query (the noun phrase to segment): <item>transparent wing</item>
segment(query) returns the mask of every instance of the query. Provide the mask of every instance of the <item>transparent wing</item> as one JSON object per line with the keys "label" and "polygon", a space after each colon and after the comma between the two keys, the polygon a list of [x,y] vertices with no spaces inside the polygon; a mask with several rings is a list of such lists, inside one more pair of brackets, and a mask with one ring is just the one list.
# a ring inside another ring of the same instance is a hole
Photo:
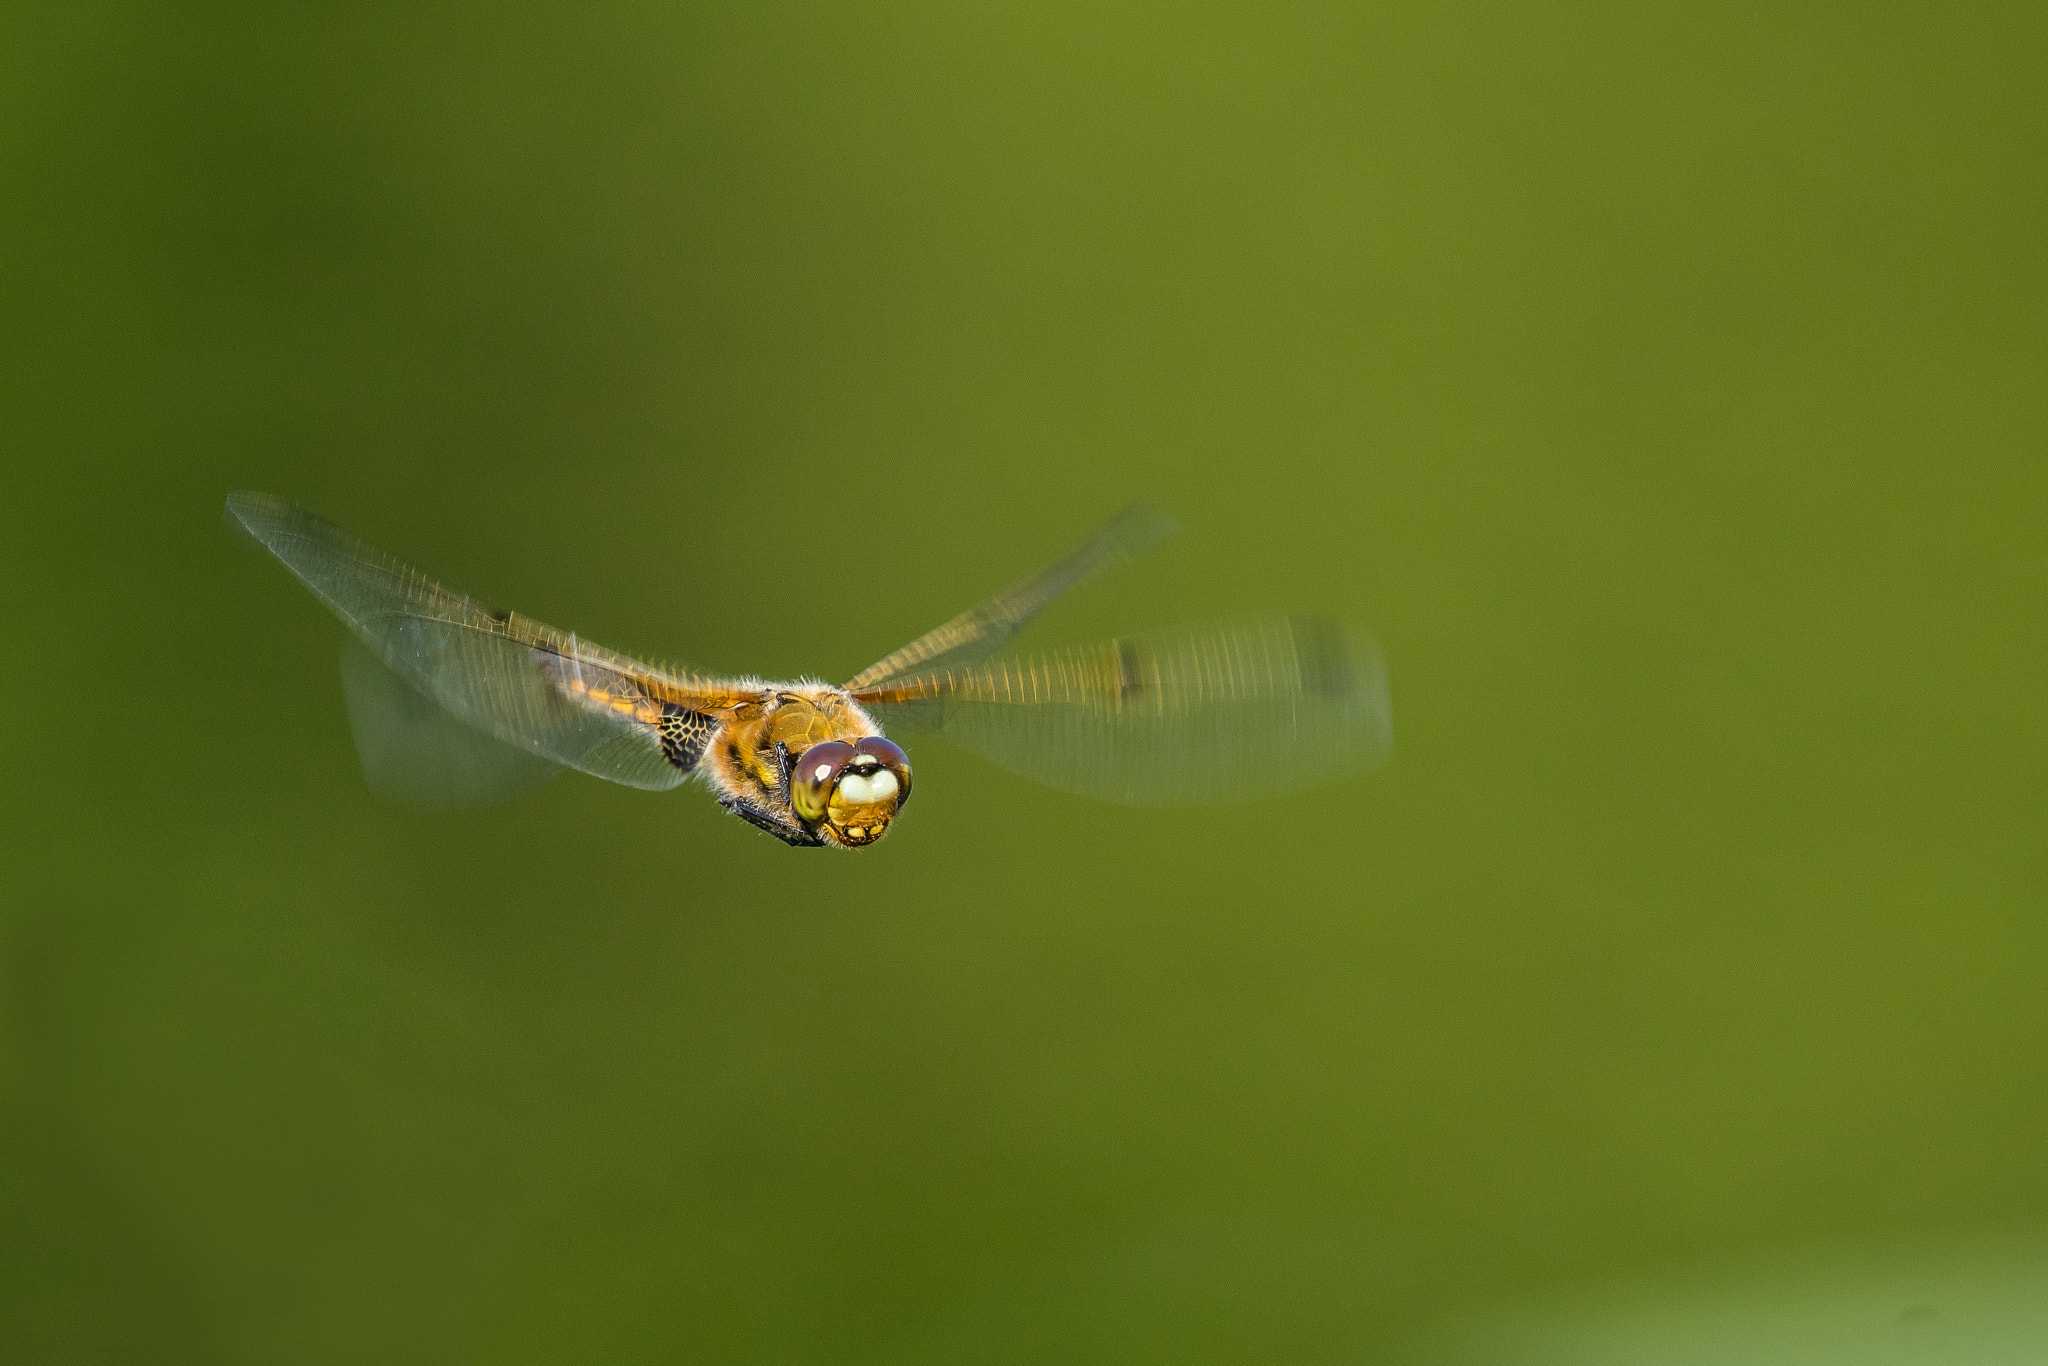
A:
{"label": "transparent wing", "polygon": [[563,772],[562,767],[461,721],[388,668],[354,636],[348,636],[342,649],[341,670],[348,715],[366,782],[380,797],[417,810],[444,811],[508,802]]}
{"label": "transparent wing", "polygon": [[999,765],[1056,788],[1103,800],[1146,806],[1195,805],[1266,797],[1372,764],[1384,756],[1392,737],[1385,665],[1375,646],[1327,620],[1300,617],[1252,620],[1166,630],[1072,650],[923,671],[853,695],[880,719],[935,731]]}
{"label": "transparent wing", "polygon": [[493,611],[455,593],[311,512],[269,495],[239,492],[228,498],[228,514],[310,588],[392,672],[460,720],[530,754],[629,786],[657,790],[679,785],[688,774],[664,755],[661,728],[667,702],[702,711],[730,704],[741,692],[719,681],[669,673],[602,649],[517,614]]}
{"label": "transparent wing", "polygon": [[1175,522],[1160,510],[1145,504],[1134,504],[1103,525],[1083,546],[1029,580],[970,609],[859,673],[844,686],[851,691],[866,690],[918,670],[972,663],[994,654],[1044,607],[1085,580],[1136,557],[1177,530]]}

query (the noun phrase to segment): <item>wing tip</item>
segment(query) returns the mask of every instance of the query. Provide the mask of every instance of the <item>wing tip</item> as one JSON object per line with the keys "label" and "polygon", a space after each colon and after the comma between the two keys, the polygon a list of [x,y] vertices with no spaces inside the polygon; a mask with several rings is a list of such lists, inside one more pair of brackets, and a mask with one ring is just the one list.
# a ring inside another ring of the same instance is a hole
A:
{"label": "wing tip", "polygon": [[1180,532],[1182,528],[1179,522],[1159,504],[1147,498],[1132,502],[1112,517],[1106,527],[1119,553],[1127,559],[1137,557]]}
{"label": "wing tip", "polygon": [[246,532],[251,530],[251,518],[257,514],[265,502],[270,501],[271,496],[247,490],[232,490],[226,496],[222,512],[223,523],[231,529]]}
{"label": "wing tip", "polygon": [[303,510],[279,496],[250,490],[233,490],[226,495],[222,516],[223,524],[231,530],[267,546],[271,537],[295,517],[308,516]]}
{"label": "wing tip", "polygon": [[1382,760],[1392,741],[1391,706],[1387,663],[1378,643],[1335,617],[1300,614],[1287,617],[1297,667],[1305,690],[1322,701],[1352,710],[1371,731],[1370,763]]}

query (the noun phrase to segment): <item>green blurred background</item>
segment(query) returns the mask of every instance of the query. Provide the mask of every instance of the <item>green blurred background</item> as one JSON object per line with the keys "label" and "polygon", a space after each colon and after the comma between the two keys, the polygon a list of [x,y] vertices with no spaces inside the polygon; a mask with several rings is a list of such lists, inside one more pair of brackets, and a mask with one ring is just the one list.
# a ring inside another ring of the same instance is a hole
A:
{"label": "green blurred background", "polygon": [[[0,1357],[10,1362],[1397,1362],[1442,1325],[1616,1279],[1921,1247],[2039,1247],[2048,1235],[2048,651],[2040,621],[2048,577],[2048,12],[2038,6],[106,5],[0,10],[0,559],[7,630],[0,892]],[[687,791],[654,797],[571,776],[506,809],[423,819],[364,790],[340,701],[337,623],[218,522],[234,486],[296,498],[466,588],[627,651],[715,669],[842,676],[1045,561],[1132,497],[1157,497],[1188,534],[1033,628],[1042,643],[1241,611],[1328,611],[1378,636],[1391,662],[1397,744],[1382,773],[1268,805],[1172,813],[1089,805],[929,742],[915,749],[920,798],[888,842],[857,857],[785,850]]]}

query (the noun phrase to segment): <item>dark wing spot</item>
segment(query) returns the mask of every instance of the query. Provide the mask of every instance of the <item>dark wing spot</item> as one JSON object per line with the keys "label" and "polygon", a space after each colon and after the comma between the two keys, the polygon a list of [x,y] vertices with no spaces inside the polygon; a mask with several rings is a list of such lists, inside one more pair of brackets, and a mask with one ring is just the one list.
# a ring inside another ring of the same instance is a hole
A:
{"label": "dark wing spot", "polygon": [[1127,702],[1143,691],[1144,686],[1140,655],[1135,643],[1119,639],[1115,644],[1118,668],[1119,699]]}
{"label": "dark wing spot", "polygon": [[673,765],[686,772],[695,768],[717,729],[718,722],[712,717],[673,703],[664,703],[658,729],[664,754]]}
{"label": "dark wing spot", "polygon": [[1290,620],[1298,669],[1306,691],[1335,702],[1358,693],[1360,680],[1355,658],[1342,627],[1326,618],[1295,617]]}

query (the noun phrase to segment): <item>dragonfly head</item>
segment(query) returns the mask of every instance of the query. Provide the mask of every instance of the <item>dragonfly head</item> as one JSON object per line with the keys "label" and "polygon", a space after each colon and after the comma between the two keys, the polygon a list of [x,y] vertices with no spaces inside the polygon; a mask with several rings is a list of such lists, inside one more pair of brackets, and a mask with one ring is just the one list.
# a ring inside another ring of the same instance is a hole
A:
{"label": "dragonfly head", "polygon": [[911,793],[911,768],[903,749],[881,736],[866,736],[854,742],[828,741],[812,746],[793,762],[790,785],[792,803],[802,820],[819,828],[830,842],[846,847],[858,847],[875,842],[883,835]]}

